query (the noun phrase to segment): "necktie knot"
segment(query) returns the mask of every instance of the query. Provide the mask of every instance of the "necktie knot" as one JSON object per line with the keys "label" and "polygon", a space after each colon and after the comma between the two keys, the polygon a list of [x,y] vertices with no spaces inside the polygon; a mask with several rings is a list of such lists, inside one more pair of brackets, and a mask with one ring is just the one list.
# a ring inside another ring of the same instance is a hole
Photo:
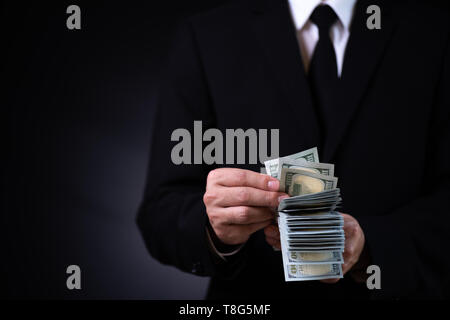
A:
{"label": "necktie knot", "polygon": [[310,19],[319,29],[319,33],[322,34],[324,33],[328,34],[331,26],[335,23],[338,17],[337,16],[334,10],[328,5],[318,5],[315,9],[311,15]]}

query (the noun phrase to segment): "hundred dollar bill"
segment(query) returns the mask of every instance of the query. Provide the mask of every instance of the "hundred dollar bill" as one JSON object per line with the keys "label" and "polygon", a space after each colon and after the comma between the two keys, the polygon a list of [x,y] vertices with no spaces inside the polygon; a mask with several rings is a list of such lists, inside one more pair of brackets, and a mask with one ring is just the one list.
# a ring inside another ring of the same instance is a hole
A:
{"label": "hundred dollar bill", "polygon": [[343,256],[341,251],[326,251],[314,252],[292,251],[288,251],[286,254],[287,261],[291,263],[302,264],[314,264],[335,263],[343,263]]}
{"label": "hundred dollar bill", "polygon": [[342,278],[342,265],[339,263],[333,263],[329,264],[286,264],[285,280],[289,281],[320,280],[334,278]]}
{"label": "hundred dollar bill", "polygon": [[279,179],[278,174],[279,161],[283,159],[289,159],[295,161],[315,162],[319,162],[319,158],[318,154],[317,147],[315,147],[310,149],[294,154],[284,157],[265,161],[265,166],[267,174]]}
{"label": "hundred dollar bill", "polygon": [[286,192],[291,196],[297,196],[299,195],[315,193],[336,188],[338,179],[335,177],[327,176],[320,174],[314,173],[300,169],[292,168],[283,168],[281,171],[281,176],[279,177],[280,183],[280,191]]}
{"label": "hundred dollar bill", "polygon": [[344,219],[343,218],[342,215],[335,211],[329,211],[331,212],[321,213],[306,214],[299,216],[291,216],[283,215],[283,221],[288,224],[298,222],[298,221],[313,220],[318,221],[323,220],[327,220],[331,221],[336,220],[340,221]]}
{"label": "hundred dollar bill", "polygon": [[281,177],[281,170],[284,168],[293,168],[300,169],[314,173],[330,176],[334,176],[334,165],[325,163],[311,162],[300,161],[291,159],[283,159],[283,158],[279,160],[277,177]]}
{"label": "hundred dollar bill", "polygon": [[307,244],[313,244],[317,243],[317,244],[326,242],[341,243],[345,242],[345,238],[340,236],[335,236],[337,237],[328,237],[324,238],[314,237],[289,237],[289,240],[287,241],[302,241]]}

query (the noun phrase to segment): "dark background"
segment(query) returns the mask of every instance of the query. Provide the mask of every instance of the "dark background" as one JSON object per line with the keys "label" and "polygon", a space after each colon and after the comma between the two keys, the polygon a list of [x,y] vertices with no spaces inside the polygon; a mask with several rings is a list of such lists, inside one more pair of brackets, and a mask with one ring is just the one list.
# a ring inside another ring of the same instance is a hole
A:
{"label": "dark background", "polygon": [[[173,0],[169,1],[88,1],[28,2],[10,1],[1,3],[1,76],[3,81],[0,99],[5,140],[3,144],[2,171],[2,207],[0,221],[0,291],[3,298],[109,298],[188,299],[203,298],[208,280],[183,273],[172,267],[162,266],[147,253],[135,223],[136,212],[143,192],[158,80],[171,35],[177,23],[185,17],[217,6],[226,1]],[[73,263],[82,268],[82,290],[66,290],[66,267]],[[66,29],[66,8],[71,4],[80,5],[82,14],[82,30],[73,31]],[[434,3],[448,9],[448,0]]]}
{"label": "dark background", "polygon": [[[1,3],[2,81],[1,108],[6,114],[6,148],[2,173],[3,184],[0,240],[0,261],[1,267],[0,292],[6,297],[41,298],[203,298],[209,280],[183,273],[172,267],[163,266],[149,256],[136,226],[135,217],[143,193],[158,80],[172,32],[180,19],[218,5],[223,1],[88,1],[28,2],[12,1]],[[66,290],[66,267],[72,264],[80,265],[82,272],[82,290]],[[80,5],[82,30],[73,31],[66,29],[66,8],[71,4]]]}

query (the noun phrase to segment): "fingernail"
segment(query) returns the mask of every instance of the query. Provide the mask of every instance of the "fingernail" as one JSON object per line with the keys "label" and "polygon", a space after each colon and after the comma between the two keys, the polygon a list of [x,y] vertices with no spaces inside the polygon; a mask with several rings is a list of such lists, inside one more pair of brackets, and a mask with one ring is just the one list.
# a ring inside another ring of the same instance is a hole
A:
{"label": "fingernail", "polygon": [[277,180],[270,180],[268,183],[268,187],[269,189],[274,191],[278,191],[279,187],[279,181]]}

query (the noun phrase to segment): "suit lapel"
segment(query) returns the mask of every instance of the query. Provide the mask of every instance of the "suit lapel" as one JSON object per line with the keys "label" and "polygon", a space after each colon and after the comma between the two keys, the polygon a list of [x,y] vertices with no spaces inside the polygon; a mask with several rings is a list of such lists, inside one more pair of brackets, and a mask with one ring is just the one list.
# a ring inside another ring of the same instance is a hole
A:
{"label": "suit lapel", "polygon": [[252,25],[257,38],[271,68],[275,76],[275,80],[286,97],[292,114],[288,115],[279,115],[288,119],[295,119],[295,123],[299,124],[297,129],[303,140],[306,146],[315,146],[320,139],[319,135],[320,133],[318,121],[316,113],[312,103],[309,85],[306,78],[303,64],[297,40],[295,28],[291,18],[287,1],[271,1],[257,0],[254,9],[255,13],[252,21]]}
{"label": "suit lapel", "polygon": [[[323,161],[331,161],[344,137],[348,132],[352,119],[354,119],[356,111],[361,104],[364,96],[370,86],[370,81],[378,65],[381,60],[394,28],[393,20],[389,8],[389,1],[372,1],[369,3],[365,1],[359,1],[355,8],[354,16],[350,32],[350,37],[347,45],[337,102],[335,110],[335,114],[332,115],[333,121],[330,129],[330,133],[326,139]],[[366,25],[366,21],[369,16],[366,12],[367,8],[370,4],[378,4],[381,9],[381,30],[369,30]]]}

